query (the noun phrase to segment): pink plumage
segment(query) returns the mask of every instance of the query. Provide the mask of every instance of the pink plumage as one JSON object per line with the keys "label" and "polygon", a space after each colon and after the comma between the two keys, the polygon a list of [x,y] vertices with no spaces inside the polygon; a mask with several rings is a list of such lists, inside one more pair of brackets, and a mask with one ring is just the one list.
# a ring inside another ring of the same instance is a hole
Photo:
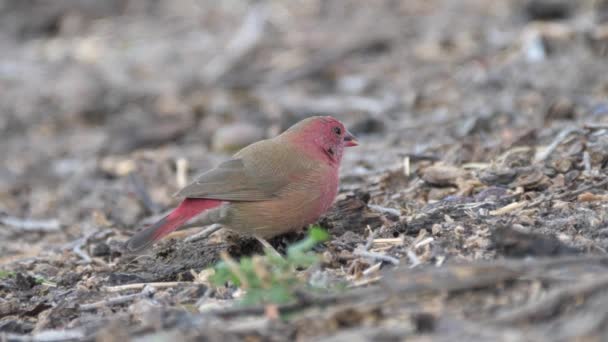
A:
{"label": "pink plumage", "polygon": [[135,251],[143,249],[184,224],[197,215],[200,221],[206,224],[219,223],[232,230],[263,238],[267,238],[298,229],[317,220],[332,204],[338,191],[339,179],[339,168],[345,147],[356,146],[357,142],[351,133],[336,119],[327,116],[308,118],[299,122],[277,137],[260,141],[246,147],[234,155],[233,158],[202,174],[177,194],[186,198],[175,210],[155,224],[138,233],[127,242],[128,250]]}

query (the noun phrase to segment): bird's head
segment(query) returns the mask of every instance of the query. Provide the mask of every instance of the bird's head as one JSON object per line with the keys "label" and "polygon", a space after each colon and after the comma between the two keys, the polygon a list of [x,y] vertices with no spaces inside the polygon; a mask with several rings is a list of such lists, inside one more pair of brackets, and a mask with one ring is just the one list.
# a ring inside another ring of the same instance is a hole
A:
{"label": "bird's head", "polygon": [[295,124],[282,134],[299,145],[301,145],[308,151],[317,155],[326,157],[331,162],[335,162],[339,163],[342,159],[344,148],[359,145],[354,135],[348,131],[340,121],[330,116],[314,116],[305,119]]}

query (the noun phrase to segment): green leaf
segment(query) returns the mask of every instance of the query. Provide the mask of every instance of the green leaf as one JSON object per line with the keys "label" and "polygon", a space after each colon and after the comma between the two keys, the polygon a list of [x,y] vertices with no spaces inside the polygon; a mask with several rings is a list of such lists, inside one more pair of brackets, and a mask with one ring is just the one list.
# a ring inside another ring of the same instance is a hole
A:
{"label": "green leaf", "polygon": [[3,270],[0,270],[0,279],[3,279],[8,278],[14,276],[15,272]]}
{"label": "green leaf", "polygon": [[282,286],[274,286],[268,290],[268,298],[269,302],[279,304],[283,304],[293,300],[294,296],[292,292],[289,288]]}
{"label": "green leaf", "polygon": [[255,305],[265,303],[283,304],[295,299],[295,289],[311,287],[299,275],[298,271],[309,267],[319,262],[320,257],[311,251],[314,246],[329,239],[329,234],[318,226],[311,226],[306,238],[294,244],[288,248],[286,257],[278,256],[269,250],[265,250],[261,266],[265,268],[267,274],[261,280],[259,269],[257,273],[252,257],[242,257],[238,263],[238,271],[223,262],[218,262],[215,267],[215,273],[209,280],[216,286],[224,286],[228,281],[237,286],[241,286],[246,281],[248,286],[245,296],[241,299],[241,304],[248,305]]}
{"label": "green leaf", "polygon": [[310,228],[309,232],[309,236],[317,243],[325,242],[325,241],[329,240],[330,236],[328,232],[323,229],[320,226],[316,225]]}

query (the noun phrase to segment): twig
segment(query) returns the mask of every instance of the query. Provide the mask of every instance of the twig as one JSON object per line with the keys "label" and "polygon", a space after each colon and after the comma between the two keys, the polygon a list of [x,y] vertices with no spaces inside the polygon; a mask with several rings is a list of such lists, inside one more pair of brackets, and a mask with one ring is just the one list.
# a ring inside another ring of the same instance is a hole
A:
{"label": "twig", "polygon": [[567,192],[562,193],[558,195],[552,194],[546,197],[541,198],[534,201],[528,204],[525,208],[531,208],[539,205],[545,202],[554,200],[558,199],[560,200],[564,199],[568,197],[572,197],[577,196],[585,192],[592,190],[601,188],[608,185],[608,178],[600,182],[583,187],[573,191]]}
{"label": "twig", "polygon": [[376,244],[399,244],[403,243],[403,238],[377,238],[379,239],[374,239],[373,243]]}
{"label": "twig", "polygon": [[281,254],[265,239],[256,236],[255,238],[262,244],[264,248],[272,253],[276,256],[280,258],[283,258]]}
{"label": "twig", "polygon": [[368,224],[368,229],[370,229],[370,232],[366,243],[364,246],[364,250],[367,251],[371,248],[374,242],[375,237],[377,233],[377,231],[371,231],[371,229],[370,228]]}
{"label": "twig", "polygon": [[586,129],[597,130],[608,129],[608,123],[587,123],[583,125]]}
{"label": "twig", "polygon": [[401,213],[398,209],[380,206],[381,205],[368,204],[368,208],[381,213],[393,215],[398,217],[402,214]]}
{"label": "twig", "polygon": [[182,188],[186,186],[187,182],[188,160],[184,158],[179,158],[176,162],[176,183],[178,188]]}
{"label": "twig", "polygon": [[72,251],[82,259],[81,263],[88,264],[90,264],[92,261],[91,257],[81,248],[87,243],[89,237],[84,237],[79,240],[80,242],[75,245],[72,249]]}
{"label": "twig", "polygon": [[592,167],[591,163],[591,159],[590,155],[588,151],[584,151],[583,154],[583,160],[584,170],[584,174],[589,175],[591,175]]}
{"label": "twig", "polygon": [[14,217],[8,216],[0,216],[0,223],[5,225],[22,231],[29,232],[55,232],[60,230],[60,222],[56,219],[40,220],[26,219],[22,219]]}
{"label": "twig", "polygon": [[368,285],[373,284],[377,282],[382,279],[382,276],[377,276],[375,277],[370,278],[366,278],[353,282],[350,286],[349,284],[348,288],[354,288]]}
{"label": "twig", "polygon": [[428,237],[424,239],[416,243],[415,242],[414,249],[417,249],[425,246],[433,242],[434,240],[434,238],[432,237]]}
{"label": "twig", "polygon": [[461,166],[463,169],[467,169],[480,170],[488,168],[491,164],[490,163],[474,162],[469,162],[471,163],[466,163],[461,165]]}
{"label": "twig", "polygon": [[560,132],[558,135],[545,150],[537,154],[536,159],[538,161],[546,161],[548,158],[563,141],[571,134],[577,132],[581,132],[580,128],[572,127],[568,127]]}
{"label": "twig", "polygon": [[131,290],[142,289],[147,286],[155,288],[162,288],[173,287],[181,285],[192,285],[196,283],[190,282],[176,281],[174,282],[161,282],[139,283],[127,284],[123,285],[111,286],[104,287],[103,290],[107,292],[119,292],[127,290]]}
{"label": "twig", "polygon": [[161,208],[157,203],[152,200],[141,177],[137,175],[137,174],[133,171],[128,174],[128,178],[133,187],[134,192],[136,196],[141,202],[148,211],[153,214],[160,212]]}
{"label": "twig", "polygon": [[[384,293],[377,293],[376,289],[365,288],[367,289],[358,289],[344,293],[340,293],[318,296],[298,291],[296,293],[297,301],[292,303],[284,304],[278,306],[280,314],[287,314],[291,312],[295,312],[311,306],[325,306],[338,303],[353,301],[358,301],[362,298],[369,298],[370,301],[378,303],[386,300],[388,296]],[[234,306],[226,309],[214,310],[210,310],[208,314],[227,319],[247,315],[262,315],[265,311],[265,306]],[[368,297],[373,294],[373,297]]]}
{"label": "twig", "polygon": [[404,174],[406,177],[410,177],[411,173],[411,160],[409,156],[405,156],[402,163],[403,165],[403,170]]}
{"label": "twig", "polygon": [[80,261],[81,264],[88,264],[93,261],[86,251],[81,248],[88,243],[92,239],[99,239],[105,237],[109,233],[114,232],[110,229],[99,231],[94,231],[79,239],[78,239],[71,243],[69,245],[74,253],[84,260]]}
{"label": "twig", "polygon": [[184,242],[189,243],[190,243],[205,239],[222,228],[223,227],[219,224],[214,224],[197,233],[184,239]]}
{"label": "twig", "polygon": [[386,255],[378,253],[360,250],[355,250],[352,254],[359,256],[376,260],[384,261],[390,263],[394,265],[399,265],[399,260],[396,258]]}
{"label": "twig", "polygon": [[85,333],[80,329],[73,329],[69,330],[46,330],[40,331],[32,335],[23,335],[8,333],[0,333],[0,341],[15,341],[19,342],[21,341],[34,342],[51,342],[68,341],[81,340],[86,337]]}
{"label": "twig", "polygon": [[411,263],[410,268],[413,268],[421,264],[420,260],[415,253],[410,249],[409,248],[406,252],[406,254]]}
{"label": "twig", "polygon": [[508,324],[520,322],[527,322],[549,316],[555,313],[558,309],[569,301],[576,301],[592,295],[601,290],[605,290],[608,286],[608,276],[603,276],[595,279],[571,286],[556,290],[545,297],[541,300],[500,314],[490,322],[494,323],[503,324]]}
{"label": "twig", "polygon": [[382,264],[382,262],[379,262],[369,267],[363,271],[362,272],[361,274],[365,276],[376,272],[381,268]]}
{"label": "twig", "polygon": [[526,201],[522,201],[520,202],[514,202],[507,205],[498,209],[490,211],[489,214],[493,216],[499,216],[507,214],[519,209],[523,208],[529,203]]}
{"label": "twig", "polygon": [[250,51],[257,45],[261,38],[265,26],[267,13],[265,6],[259,4],[253,6],[244,19],[243,23],[226,47],[225,51],[214,58],[209,62],[203,70],[203,78],[206,84],[213,84],[228,72]]}
{"label": "twig", "polygon": [[605,179],[597,183],[589,185],[573,191],[569,192],[565,192],[556,196],[556,199],[563,199],[567,197],[576,196],[587,191],[597,189],[605,186],[608,185],[608,178]]}
{"label": "twig", "polygon": [[155,292],[154,287],[150,286],[145,286],[140,293],[125,295],[96,302],[88,304],[83,304],[78,307],[82,311],[86,311],[101,308],[106,306],[110,306],[122,304],[129,302],[138,298],[148,298],[152,297]]}

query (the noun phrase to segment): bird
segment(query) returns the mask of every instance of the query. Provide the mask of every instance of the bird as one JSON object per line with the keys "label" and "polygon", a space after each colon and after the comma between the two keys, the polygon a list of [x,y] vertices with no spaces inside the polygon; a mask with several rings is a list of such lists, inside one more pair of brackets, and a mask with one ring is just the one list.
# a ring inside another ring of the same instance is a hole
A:
{"label": "bird", "polygon": [[311,116],[300,121],[277,136],[256,142],[240,150],[229,159],[201,174],[174,195],[183,199],[177,207],[157,222],[138,232],[125,243],[129,252],[142,251],[170,233],[176,230],[195,217],[201,225],[219,224],[224,228],[257,238],[262,243],[269,246],[266,239],[289,232],[298,230],[314,222],[331,207],[338,193],[340,164],[346,147],[358,146],[358,142],[354,135],[347,130],[343,123],[331,116]]}

